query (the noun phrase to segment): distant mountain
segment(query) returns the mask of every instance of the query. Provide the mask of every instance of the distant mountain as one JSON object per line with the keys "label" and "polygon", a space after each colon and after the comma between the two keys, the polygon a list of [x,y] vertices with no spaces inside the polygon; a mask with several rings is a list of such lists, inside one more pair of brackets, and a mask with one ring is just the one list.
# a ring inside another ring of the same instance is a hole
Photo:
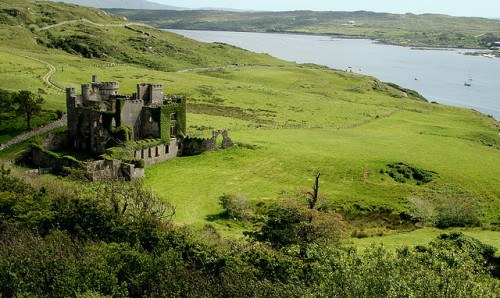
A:
{"label": "distant mountain", "polygon": [[50,0],[48,1],[71,3],[79,5],[84,6],[99,8],[112,8],[135,9],[139,9],[162,10],[186,10],[186,8],[177,7],[173,6],[165,5],[145,0]]}

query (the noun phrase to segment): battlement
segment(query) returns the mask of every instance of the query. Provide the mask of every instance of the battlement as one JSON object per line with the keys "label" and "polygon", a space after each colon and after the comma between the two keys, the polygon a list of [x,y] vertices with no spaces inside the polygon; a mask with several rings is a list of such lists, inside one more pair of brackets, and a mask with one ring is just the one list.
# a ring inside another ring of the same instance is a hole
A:
{"label": "battlement", "polygon": [[93,83],[92,86],[93,88],[104,89],[119,89],[119,83],[117,82],[96,82],[98,83]]}

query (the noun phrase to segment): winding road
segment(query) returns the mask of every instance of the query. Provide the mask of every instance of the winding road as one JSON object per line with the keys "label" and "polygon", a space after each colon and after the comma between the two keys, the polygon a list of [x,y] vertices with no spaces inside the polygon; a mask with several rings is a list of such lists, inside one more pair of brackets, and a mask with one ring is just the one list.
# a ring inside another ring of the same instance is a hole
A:
{"label": "winding road", "polygon": [[51,82],[51,76],[57,71],[55,66],[54,66],[48,62],[40,59],[28,56],[22,55],[19,56],[26,58],[42,63],[46,65],[48,69],[48,72],[46,73],[41,77],[43,82],[48,86],[53,88],[61,92],[65,91],[61,88],[55,85]]}
{"label": "winding road", "polygon": [[117,24],[104,24],[96,23],[87,19],[79,19],[77,20],[73,20],[65,21],[55,24],[43,27],[39,29],[41,31],[57,27],[62,25],[80,22],[86,22],[96,26],[105,27],[124,27],[132,25],[136,25],[148,27],[152,28],[154,28],[146,24],[141,23],[137,23]]}

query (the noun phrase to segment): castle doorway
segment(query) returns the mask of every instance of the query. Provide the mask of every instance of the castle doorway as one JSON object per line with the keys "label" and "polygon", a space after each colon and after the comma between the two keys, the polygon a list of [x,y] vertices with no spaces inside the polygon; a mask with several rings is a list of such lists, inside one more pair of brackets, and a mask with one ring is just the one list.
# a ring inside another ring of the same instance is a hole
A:
{"label": "castle doorway", "polygon": [[218,149],[222,149],[223,145],[223,136],[222,134],[218,134],[216,138],[216,147],[217,151]]}

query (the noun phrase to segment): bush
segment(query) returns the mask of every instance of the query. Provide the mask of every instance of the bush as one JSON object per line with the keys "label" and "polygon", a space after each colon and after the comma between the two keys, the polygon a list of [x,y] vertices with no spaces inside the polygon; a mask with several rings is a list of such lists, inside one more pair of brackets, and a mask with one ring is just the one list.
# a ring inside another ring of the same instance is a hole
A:
{"label": "bush", "polygon": [[409,201],[412,214],[420,221],[440,228],[457,227],[482,226],[482,222],[479,216],[479,207],[475,199],[470,197],[462,198],[457,197],[457,198],[438,197],[433,200],[418,198],[410,198]]}
{"label": "bush", "polygon": [[245,195],[241,194],[226,194],[220,197],[220,204],[224,210],[224,215],[231,218],[240,219],[244,220],[249,219],[253,216],[253,212],[251,208],[249,199]]}

